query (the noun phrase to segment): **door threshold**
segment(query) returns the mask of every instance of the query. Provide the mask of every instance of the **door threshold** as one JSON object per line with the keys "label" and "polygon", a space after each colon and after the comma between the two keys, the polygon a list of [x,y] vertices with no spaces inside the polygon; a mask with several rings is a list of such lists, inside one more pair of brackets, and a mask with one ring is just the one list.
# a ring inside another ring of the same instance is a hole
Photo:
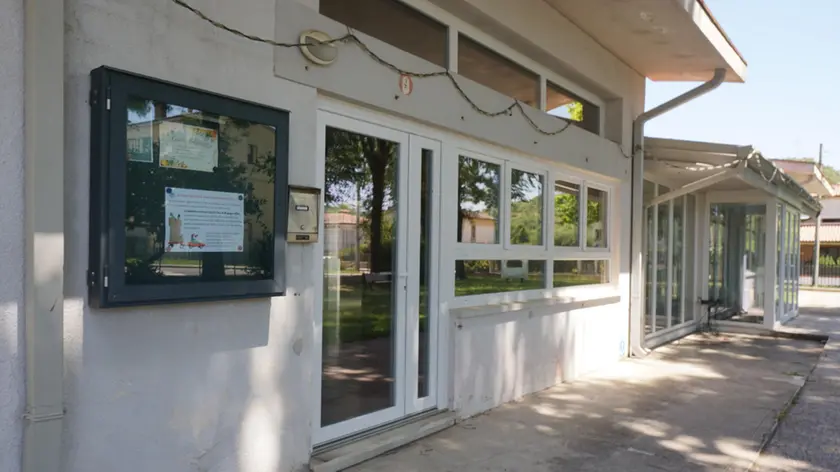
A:
{"label": "door threshold", "polygon": [[312,472],[335,472],[343,470],[371,459],[427,436],[431,435],[454,425],[456,418],[452,411],[435,411],[413,416],[368,432],[316,448],[310,461],[310,468]]}

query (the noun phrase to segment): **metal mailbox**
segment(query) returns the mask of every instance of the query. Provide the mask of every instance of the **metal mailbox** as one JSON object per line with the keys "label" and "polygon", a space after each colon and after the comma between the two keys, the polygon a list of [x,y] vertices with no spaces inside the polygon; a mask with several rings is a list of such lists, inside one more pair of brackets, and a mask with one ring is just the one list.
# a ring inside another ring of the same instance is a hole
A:
{"label": "metal mailbox", "polygon": [[320,201],[321,189],[308,187],[295,187],[289,186],[289,202],[287,236],[287,241],[291,243],[312,243],[317,242],[319,237]]}

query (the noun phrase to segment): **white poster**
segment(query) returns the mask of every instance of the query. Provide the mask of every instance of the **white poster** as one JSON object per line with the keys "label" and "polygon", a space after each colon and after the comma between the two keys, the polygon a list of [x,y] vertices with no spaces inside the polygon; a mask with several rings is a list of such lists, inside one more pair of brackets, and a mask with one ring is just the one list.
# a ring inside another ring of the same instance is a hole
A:
{"label": "white poster", "polygon": [[166,252],[242,252],[244,239],[244,194],[167,187],[165,191],[166,233]]}
{"label": "white poster", "polygon": [[158,123],[160,148],[160,166],[196,171],[213,172],[218,162],[218,131],[213,129],[173,122],[162,121]]}

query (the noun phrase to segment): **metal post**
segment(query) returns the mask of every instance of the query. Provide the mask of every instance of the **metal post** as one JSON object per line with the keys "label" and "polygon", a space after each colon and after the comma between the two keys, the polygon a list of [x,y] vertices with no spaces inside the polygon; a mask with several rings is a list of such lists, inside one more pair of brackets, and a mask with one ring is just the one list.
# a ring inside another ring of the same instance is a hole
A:
{"label": "metal post", "polygon": [[816,223],[815,227],[813,253],[813,268],[813,275],[812,286],[816,286],[819,275],[820,247],[820,237],[819,232],[821,224],[821,215],[817,215]]}
{"label": "metal post", "polygon": [[717,88],[726,78],[726,69],[715,69],[713,77],[708,81],[638,116],[633,125],[631,192],[631,235],[630,248],[631,252],[630,271],[630,287],[629,330],[630,354],[636,356],[645,355],[643,310],[644,298],[644,245],[642,228],[644,205],[642,200],[644,176],[644,127],[647,122]]}
{"label": "metal post", "polygon": [[26,410],[24,414],[23,472],[58,472],[61,468],[61,445],[64,413],[63,402],[64,355],[63,351],[64,215],[63,211],[64,187],[64,2],[59,0],[25,0],[24,51],[24,128],[25,161],[24,192],[25,262],[24,291],[26,363]]}

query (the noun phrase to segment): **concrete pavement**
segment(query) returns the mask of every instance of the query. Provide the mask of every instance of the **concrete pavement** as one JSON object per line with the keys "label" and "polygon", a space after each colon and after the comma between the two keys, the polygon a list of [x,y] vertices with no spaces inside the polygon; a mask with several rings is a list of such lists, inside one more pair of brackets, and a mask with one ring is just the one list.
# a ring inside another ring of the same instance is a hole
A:
{"label": "concrete pavement", "polygon": [[824,472],[840,470],[840,292],[809,292],[801,291],[800,296],[800,316],[784,328],[791,331],[828,334],[830,337],[823,354],[796,402],[783,419],[776,434],[754,469],[763,472]]}
{"label": "concrete pavement", "polygon": [[727,335],[717,336],[697,334],[660,349],[644,359],[628,360],[573,384],[563,384],[463,422],[454,427],[349,470],[360,472],[421,472],[448,471],[467,472],[650,471],[680,471],[745,470],[755,461],[760,444],[791,397],[799,390],[823,350],[820,342]]}

